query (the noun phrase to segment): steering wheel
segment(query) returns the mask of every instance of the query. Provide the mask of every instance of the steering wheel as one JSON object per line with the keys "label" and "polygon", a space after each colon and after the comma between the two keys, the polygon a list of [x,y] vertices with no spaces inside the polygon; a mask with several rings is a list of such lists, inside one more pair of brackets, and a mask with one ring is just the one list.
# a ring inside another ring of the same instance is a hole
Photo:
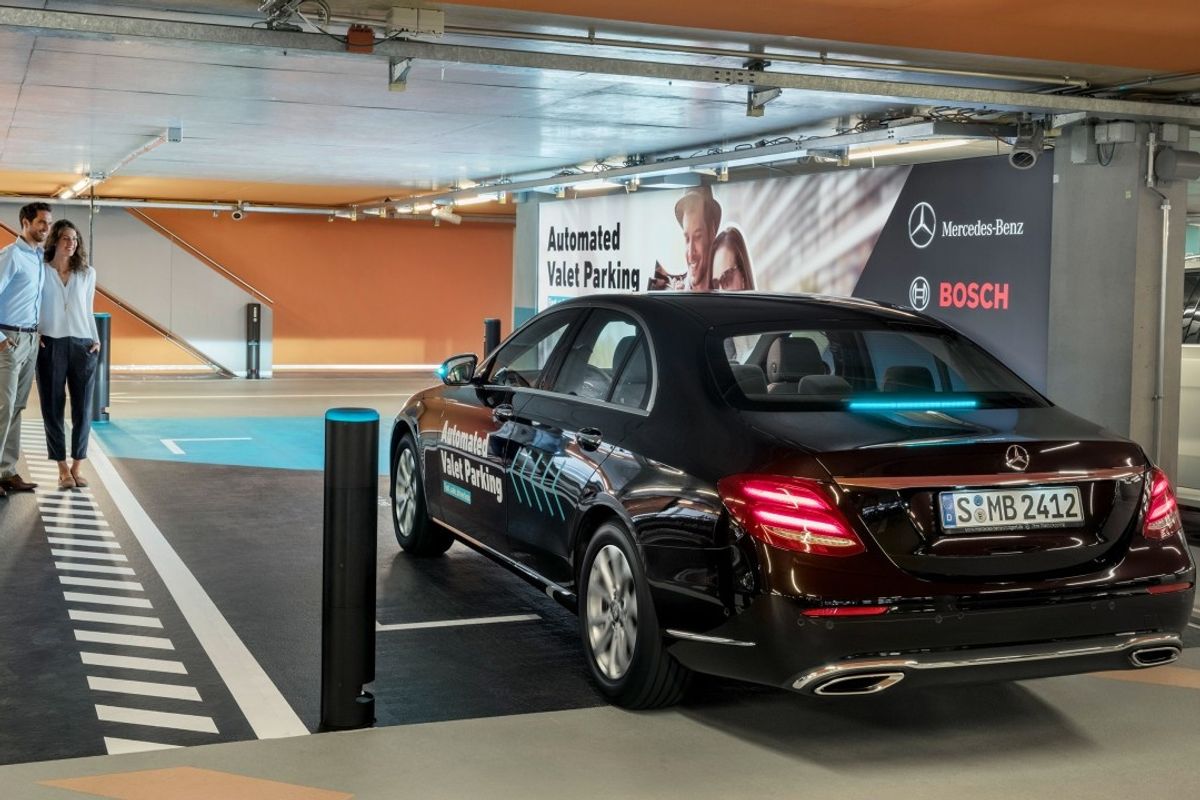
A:
{"label": "steering wheel", "polygon": [[604,399],[608,393],[610,381],[610,376],[603,370],[592,365],[588,364],[583,366],[577,389],[577,395],[593,399]]}
{"label": "steering wheel", "polygon": [[522,374],[515,370],[511,370],[506,367],[500,369],[493,377],[494,382],[499,385],[509,386],[523,388],[530,388],[530,384]]}

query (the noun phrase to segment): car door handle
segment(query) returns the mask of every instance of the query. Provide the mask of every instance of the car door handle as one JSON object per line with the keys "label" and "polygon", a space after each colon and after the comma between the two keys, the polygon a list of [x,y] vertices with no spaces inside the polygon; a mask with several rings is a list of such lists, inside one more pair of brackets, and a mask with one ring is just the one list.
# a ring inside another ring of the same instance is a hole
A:
{"label": "car door handle", "polygon": [[576,440],[580,447],[587,451],[595,451],[602,444],[602,432],[598,429],[589,427],[581,429],[576,435]]}
{"label": "car door handle", "polygon": [[500,404],[493,409],[492,416],[494,421],[501,423],[512,420],[515,414],[513,406],[509,404]]}

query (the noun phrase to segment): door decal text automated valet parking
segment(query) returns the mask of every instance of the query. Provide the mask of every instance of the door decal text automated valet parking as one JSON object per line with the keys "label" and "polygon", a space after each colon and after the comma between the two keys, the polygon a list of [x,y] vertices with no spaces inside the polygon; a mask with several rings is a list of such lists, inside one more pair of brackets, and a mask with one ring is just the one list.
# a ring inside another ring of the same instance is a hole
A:
{"label": "door decal text automated valet parking", "polygon": [[[502,503],[504,498],[504,483],[502,474],[497,474],[487,460],[488,450],[488,440],[476,434],[464,432],[447,422],[443,426],[440,445],[438,449],[443,479],[443,490],[445,494],[467,504],[471,503],[472,493],[460,484],[451,482],[448,478],[464,483],[492,495],[497,503]],[[475,461],[484,462],[478,465]]]}

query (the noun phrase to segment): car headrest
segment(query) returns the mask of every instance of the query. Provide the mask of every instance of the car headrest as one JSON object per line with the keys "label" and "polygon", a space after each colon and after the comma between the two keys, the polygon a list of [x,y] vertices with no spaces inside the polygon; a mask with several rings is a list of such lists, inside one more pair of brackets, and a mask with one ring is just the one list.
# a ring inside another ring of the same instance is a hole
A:
{"label": "car headrest", "polygon": [[760,367],[752,364],[731,364],[730,367],[741,391],[747,396],[767,394],[768,388],[765,375]]}
{"label": "car headrest", "polygon": [[614,369],[619,368],[624,362],[637,340],[637,335],[628,335],[619,340],[615,348],[612,365]]}
{"label": "car headrest", "polygon": [[770,383],[789,381],[794,382],[807,375],[827,374],[827,368],[814,341],[807,338],[781,338],[773,342],[768,352],[767,378]]}
{"label": "car headrest", "polygon": [[934,392],[934,385],[931,373],[928,368],[922,366],[902,365],[887,367],[884,377],[883,392]]}
{"label": "car headrest", "polygon": [[798,394],[805,395],[836,397],[848,396],[852,392],[851,384],[840,376],[832,375],[808,375],[801,379],[798,385]]}

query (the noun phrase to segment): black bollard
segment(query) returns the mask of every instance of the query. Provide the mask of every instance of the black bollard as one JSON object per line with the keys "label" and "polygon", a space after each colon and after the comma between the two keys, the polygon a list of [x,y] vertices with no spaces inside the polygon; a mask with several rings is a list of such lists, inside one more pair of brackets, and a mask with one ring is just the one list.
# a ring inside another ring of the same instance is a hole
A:
{"label": "black bollard", "polygon": [[110,418],[109,412],[110,398],[110,376],[111,356],[110,352],[111,336],[111,315],[107,313],[95,313],[94,315],[101,348],[98,354],[98,362],[96,366],[92,397],[91,418],[93,422],[108,422]]}
{"label": "black bollard", "polygon": [[246,308],[246,319],[247,327],[246,338],[247,356],[246,379],[261,379],[260,363],[261,339],[261,303],[247,303]]}
{"label": "black bollard", "polygon": [[374,723],[374,697],[362,687],[374,680],[379,413],[371,409],[343,408],[327,410],[325,423],[324,540],[321,708],[320,729],[324,731],[362,728]]}
{"label": "black bollard", "polygon": [[501,340],[500,329],[500,320],[496,318],[485,318],[484,323],[484,340],[483,357],[485,358],[494,350],[499,346]]}

